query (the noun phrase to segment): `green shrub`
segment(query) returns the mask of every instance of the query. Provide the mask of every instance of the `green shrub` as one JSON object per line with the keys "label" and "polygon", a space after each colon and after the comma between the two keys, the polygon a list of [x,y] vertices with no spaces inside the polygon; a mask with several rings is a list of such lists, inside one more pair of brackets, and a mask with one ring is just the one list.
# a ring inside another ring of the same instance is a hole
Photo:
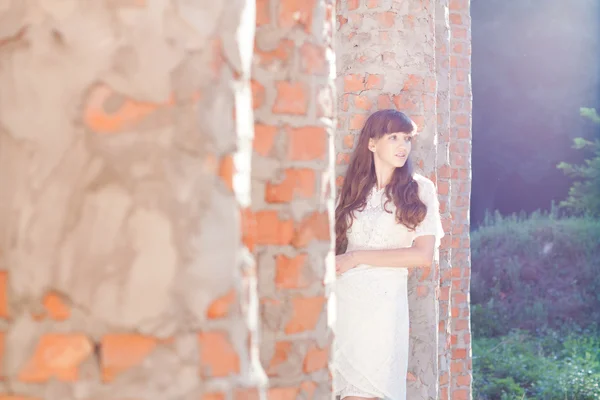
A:
{"label": "green shrub", "polygon": [[504,337],[496,338],[475,338],[473,342],[474,399],[483,400],[532,399],[557,400],[588,400],[600,398],[600,335],[597,331],[587,330],[564,336],[555,331],[544,332],[541,336],[535,337],[525,331],[513,331]]}
{"label": "green shrub", "polygon": [[472,326],[474,337],[491,337],[505,335],[514,327],[532,332],[545,328],[560,329],[564,326],[588,327],[600,322],[600,220],[588,218],[560,218],[554,213],[544,214],[536,213],[531,216],[488,216],[484,225],[472,234],[472,275],[471,288]]}

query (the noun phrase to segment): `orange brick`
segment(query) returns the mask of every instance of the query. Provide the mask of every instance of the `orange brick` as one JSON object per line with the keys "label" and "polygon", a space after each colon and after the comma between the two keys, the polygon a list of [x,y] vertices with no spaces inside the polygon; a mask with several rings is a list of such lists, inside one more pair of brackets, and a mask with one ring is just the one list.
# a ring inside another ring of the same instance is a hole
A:
{"label": "orange brick", "polygon": [[348,153],[338,153],[336,159],[336,165],[346,165],[350,163],[350,154]]}
{"label": "orange brick", "polygon": [[[83,119],[85,124],[92,130],[98,133],[115,133],[126,129],[134,125],[158,109],[161,104],[146,102],[141,102],[126,98],[119,94],[114,92],[111,88],[105,85],[98,85],[92,89],[86,102]],[[112,104],[118,105],[113,109]]]}
{"label": "orange brick", "polygon": [[42,399],[30,397],[17,395],[0,394],[0,400],[40,400]]}
{"label": "orange brick", "polygon": [[8,280],[6,271],[0,271],[0,318],[9,318],[8,305],[8,296],[7,292],[8,284],[7,280]]}
{"label": "orange brick", "polygon": [[253,99],[253,107],[255,110],[259,108],[263,105],[265,96],[265,90],[263,86],[258,82],[252,79],[251,84],[251,88]]}
{"label": "orange brick", "polygon": [[450,288],[448,287],[442,287],[440,290],[440,295],[439,300],[444,301],[448,301],[449,299]]}
{"label": "orange brick", "polygon": [[315,212],[303,220],[300,224],[296,232],[292,241],[292,245],[297,248],[305,247],[313,240],[328,241],[330,237],[329,226],[329,215],[325,212]]}
{"label": "orange brick", "polygon": [[202,400],[225,400],[225,398],[226,398],[224,393],[207,393],[202,396]]}
{"label": "orange brick", "polygon": [[292,334],[314,329],[319,319],[325,303],[325,298],[321,296],[316,297],[297,297],[292,299],[293,312],[292,317],[285,327],[285,334]]}
{"label": "orange brick", "polygon": [[407,91],[416,90],[423,90],[424,88],[424,78],[418,75],[410,74],[404,83],[403,90]]}
{"label": "orange brick", "polygon": [[256,0],[256,25],[261,26],[266,25],[270,23],[270,15],[269,10],[270,0]]}
{"label": "orange brick", "polygon": [[437,190],[440,195],[444,196],[449,194],[449,182],[447,181],[438,181],[437,186]]}
{"label": "orange brick", "polygon": [[225,155],[221,160],[219,170],[219,175],[225,184],[227,188],[231,191],[233,191],[233,177],[235,173],[235,169],[234,160],[232,155]]}
{"label": "orange brick", "polygon": [[259,393],[257,389],[251,388],[245,388],[243,389],[238,389],[235,391],[234,398],[236,400],[260,400]]}
{"label": "orange brick", "polygon": [[377,108],[380,110],[384,109],[388,109],[392,108],[392,103],[389,95],[385,94],[378,96],[377,104]]}
{"label": "orange brick", "polygon": [[315,0],[286,0],[285,2],[281,2],[279,6],[280,13],[279,14],[279,25],[283,28],[291,28],[297,25],[301,25],[307,33],[310,33],[312,25],[312,14],[315,7]]}
{"label": "orange brick", "polygon": [[440,385],[447,385],[449,382],[449,374],[446,372],[440,376],[440,377],[439,381]]}
{"label": "orange brick", "polygon": [[270,376],[276,375],[277,369],[280,365],[287,361],[292,348],[292,343],[288,341],[283,342],[277,342],[275,345],[275,349],[274,354],[270,361],[267,373]]}
{"label": "orange brick", "polygon": [[451,35],[456,39],[467,39],[468,33],[466,28],[459,28],[453,27],[451,30]]}
{"label": "orange brick", "polygon": [[452,352],[452,359],[456,360],[461,359],[466,359],[467,355],[467,350],[465,349],[454,349]]}
{"label": "orange brick", "polygon": [[72,382],[78,380],[78,367],[87,357],[91,355],[93,348],[92,344],[86,336],[81,334],[48,334],[41,337],[34,352],[32,357],[21,370],[18,375],[18,379],[24,382],[33,382],[38,383],[47,381],[53,377],[61,381],[68,381]]}
{"label": "orange brick", "polygon": [[260,211],[255,214],[256,222],[256,230],[257,234],[256,243],[259,245],[275,244],[282,245],[290,243],[294,234],[294,224],[292,220],[280,220],[277,211],[271,210],[267,210],[265,211]]}
{"label": "orange brick", "polygon": [[424,116],[420,115],[413,115],[411,118],[413,121],[417,126],[417,131],[420,132],[422,131],[425,125],[425,120]]}
{"label": "orange brick", "polygon": [[469,119],[467,115],[456,115],[455,118],[455,123],[458,125],[468,125],[469,121]]}
{"label": "orange brick", "polygon": [[439,400],[449,400],[448,389],[447,387],[443,388],[440,388],[440,396]]}
{"label": "orange brick", "polygon": [[280,82],[276,82],[276,89],[277,93],[272,112],[276,114],[283,114],[302,115],[306,114],[308,107],[308,98],[307,89],[304,83],[298,82],[278,81]]}
{"label": "orange brick", "polygon": [[354,130],[361,130],[364,125],[367,118],[368,117],[362,114],[356,114],[351,117],[349,125],[349,129]]}
{"label": "orange brick", "polygon": [[367,76],[366,85],[366,89],[383,89],[383,77],[382,75],[374,74],[370,74]]}
{"label": "orange brick", "polygon": [[299,391],[299,387],[284,387],[280,388],[274,387],[276,388],[269,388],[267,396],[268,400],[296,400]]}
{"label": "orange brick", "polygon": [[276,270],[275,283],[278,288],[291,289],[303,288],[308,287],[310,283],[303,275],[303,271],[306,264],[307,254],[301,254],[291,259],[284,255],[278,255],[276,258]]}
{"label": "orange brick", "polygon": [[273,50],[269,51],[263,51],[255,45],[254,56],[258,63],[264,68],[270,68],[274,63],[288,64],[293,53],[294,47],[293,41],[289,40],[282,40],[278,43],[278,47]]}
{"label": "orange brick", "polygon": [[391,11],[390,11],[379,14],[377,17],[380,24],[382,26],[386,28],[391,28],[393,27],[395,23],[396,13]]}
{"label": "orange brick", "polygon": [[254,251],[256,245],[257,237],[256,222],[255,215],[249,207],[244,209],[240,210],[241,218],[242,242],[250,251]]}
{"label": "orange brick", "polygon": [[369,9],[375,8],[379,6],[379,0],[367,0],[367,8],[371,8]]}
{"label": "orange brick", "polygon": [[469,333],[465,333],[463,337],[463,340],[465,344],[470,344],[471,342],[471,334]]}
{"label": "orange brick", "polygon": [[207,310],[207,318],[212,319],[222,318],[228,315],[232,308],[235,304],[236,298],[236,294],[235,289],[231,289],[228,293],[218,298],[211,303]]}
{"label": "orange brick", "polygon": [[370,110],[372,106],[372,101],[366,96],[362,95],[358,95],[354,97],[354,102],[356,107],[365,110],[369,111]]}
{"label": "orange brick", "polygon": [[268,125],[260,124],[255,124],[255,135],[253,143],[253,147],[256,152],[260,155],[264,157],[268,156],[272,149],[274,144],[277,133],[277,127]]}
{"label": "orange brick", "polygon": [[457,373],[462,373],[464,370],[464,366],[465,368],[464,362],[460,361],[452,361],[451,364],[451,372],[452,374]]}
{"label": "orange brick", "polygon": [[469,400],[469,396],[468,391],[463,389],[458,389],[460,390],[454,390],[452,394],[452,400]]}
{"label": "orange brick", "polygon": [[289,140],[288,157],[291,161],[306,161],[318,159],[324,160],[325,159],[328,142],[327,141],[327,132],[323,127],[309,126],[310,127],[295,128],[288,130],[288,136]]}
{"label": "orange brick", "polygon": [[311,373],[325,368],[328,366],[329,358],[329,353],[330,349],[326,348],[322,349],[315,346],[312,346],[307,352],[306,356],[304,360],[303,367],[305,373]]}
{"label": "orange brick", "polygon": [[419,110],[419,106],[411,94],[412,93],[403,92],[399,94],[392,96],[392,100],[394,104],[396,109],[403,112],[416,112]]}
{"label": "orange brick", "polygon": [[238,373],[240,369],[240,363],[238,355],[225,333],[221,332],[203,332],[198,335],[198,339],[200,347],[201,376],[206,377],[222,377]]}
{"label": "orange brick", "polygon": [[349,134],[351,135],[346,135],[343,140],[344,148],[349,149],[353,149],[354,145],[355,137],[355,135]]}
{"label": "orange brick", "polygon": [[453,299],[452,299],[454,304],[457,305],[465,304],[467,300],[467,297],[465,293],[461,293],[457,292],[459,293],[453,293],[453,296],[452,294]]}
{"label": "orange brick", "polygon": [[316,45],[308,42],[303,44],[300,50],[302,63],[303,72],[315,75],[327,75],[328,71],[328,63],[325,56],[326,54],[326,48],[322,46]]}
{"label": "orange brick", "polygon": [[154,350],[158,343],[157,339],[152,337],[135,334],[109,334],[102,337],[102,368],[103,380],[106,382],[111,382],[121,373],[129,369],[138,365]]}
{"label": "orange brick", "polygon": [[456,335],[451,335],[450,340],[451,345],[456,345],[458,342],[458,336]]}
{"label": "orange brick", "polygon": [[471,379],[470,375],[462,375],[456,377],[456,381],[459,387],[460,386],[469,386],[471,383]]}
{"label": "orange brick", "polygon": [[265,192],[265,199],[267,202],[274,203],[291,202],[294,198],[294,194],[304,198],[310,198],[315,195],[316,180],[315,171],[312,169],[287,169],[285,172],[285,177],[282,183],[276,184],[269,182],[267,183]]}
{"label": "orange brick", "polygon": [[465,48],[463,44],[461,43],[457,43],[453,45],[453,52],[457,54],[462,54],[465,50]]}
{"label": "orange brick", "polygon": [[361,91],[365,89],[365,84],[363,76],[359,74],[349,74],[344,77],[344,92],[352,92]]}
{"label": "orange brick", "polygon": [[346,0],[347,10],[349,11],[356,10],[359,6],[359,0]]}

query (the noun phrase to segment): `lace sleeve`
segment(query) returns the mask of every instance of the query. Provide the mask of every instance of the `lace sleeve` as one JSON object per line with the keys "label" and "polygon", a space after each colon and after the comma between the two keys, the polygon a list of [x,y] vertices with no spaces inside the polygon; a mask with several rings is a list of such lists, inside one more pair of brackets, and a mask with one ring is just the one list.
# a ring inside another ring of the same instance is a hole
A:
{"label": "lace sleeve", "polygon": [[435,244],[435,249],[439,248],[441,241],[444,235],[440,214],[440,205],[436,189],[433,183],[429,179],[418,180],[419,188],[419,196],[427,207],[427,212],[424,220],[415,228],[415,237],[434,235],[436,239]]}

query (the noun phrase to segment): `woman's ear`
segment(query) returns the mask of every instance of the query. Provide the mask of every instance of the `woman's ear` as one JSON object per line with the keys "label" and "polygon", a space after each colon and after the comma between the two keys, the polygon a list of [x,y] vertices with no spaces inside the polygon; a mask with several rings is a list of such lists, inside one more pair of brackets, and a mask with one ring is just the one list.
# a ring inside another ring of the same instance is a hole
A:
{"label": "woman's ear", "polygon": [[376,144],[374,139],[372,138],[370,138],[368,144],[368,148],[371,152],[375,152],[376,148]]}

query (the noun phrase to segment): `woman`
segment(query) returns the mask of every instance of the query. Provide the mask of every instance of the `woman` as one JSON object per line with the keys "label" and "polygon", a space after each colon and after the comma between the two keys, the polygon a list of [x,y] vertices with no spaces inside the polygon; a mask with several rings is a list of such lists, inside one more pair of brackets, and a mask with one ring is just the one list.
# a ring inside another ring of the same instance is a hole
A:
{"label": "woman", "polygon": [[434,184],[428,179],[413,172],[410,157],[412,141],[416,133],[416,125],[404,114],[394,110],[382,110],[370,115],[361,132],[344,181],[336,209],[336,269],[338,276],[336,283],[337,310],[334,384],[337,395],[346,400],[377,399],[405,400],[409,339],[409,323],[407,289],[408,269],[430,265],[443,234],[439,212],[439,204]]}

